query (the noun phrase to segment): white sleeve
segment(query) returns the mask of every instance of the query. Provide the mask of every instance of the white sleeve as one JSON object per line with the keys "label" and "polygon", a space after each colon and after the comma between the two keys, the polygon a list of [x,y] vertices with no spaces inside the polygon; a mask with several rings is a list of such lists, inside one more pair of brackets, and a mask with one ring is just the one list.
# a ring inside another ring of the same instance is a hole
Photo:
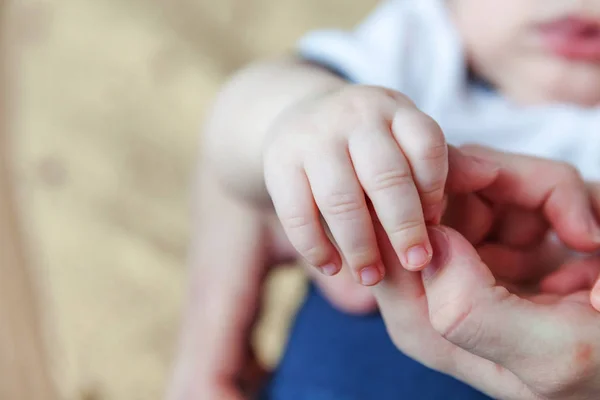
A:
{"label": "white sleeve", "polygon": [[[456,64],[462,57],[458,42],[453,34],[450,20],[447,15],[443,0],[385,0],[354,31],[324,30],[310,33],[300,40],[298,47],[300,55],[305,59],[321,64],[333,70],[354,83],[387,87],[404,93],[419,105],[430,102],[432,97],[439,97],[439,92],[449,90],[447,82],[464,67]],[[446,82],[439,82],[443,78]]]}

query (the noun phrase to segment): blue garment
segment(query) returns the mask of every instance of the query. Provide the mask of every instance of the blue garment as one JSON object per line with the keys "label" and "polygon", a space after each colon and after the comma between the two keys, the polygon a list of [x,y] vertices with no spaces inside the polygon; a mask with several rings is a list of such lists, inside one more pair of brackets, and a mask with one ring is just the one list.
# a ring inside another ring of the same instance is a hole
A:
{"label": "blue garment", "polygon": [[307,297],[296,318],[283,359],[266,390],[264,400],[436,400],[482,400],[490,398],[452,378],[429,369],[407,357],[396,349],[388,335],[381,316],[377,314],[359,317],[344,314],[334,309],[315,287],[311,286]]}

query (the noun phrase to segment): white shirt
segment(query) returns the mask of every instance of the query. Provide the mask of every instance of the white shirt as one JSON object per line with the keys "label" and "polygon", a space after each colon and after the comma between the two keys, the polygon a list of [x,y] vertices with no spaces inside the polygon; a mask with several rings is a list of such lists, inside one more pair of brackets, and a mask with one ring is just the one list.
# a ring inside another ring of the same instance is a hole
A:
{"label": "white shirt", "polygon": [[434,118],[441,126],[449,143],[456,145],[476,143],[506,151],[523,153],[565,161],[577,166],[586,179],[600,180],[600,108],[582,108],[571,105],[554,105],[530,107],[519,107],[493,92],[473,83],[469,80],[460,38],[449,16],[443,0],[386,0],[360,25],[352,32],[330,30],[311,32],[300,41],[299,49],[302,56],[330,67],[342,73],[353,82],[386,87],[402,92],[413,100],[421,110]]}

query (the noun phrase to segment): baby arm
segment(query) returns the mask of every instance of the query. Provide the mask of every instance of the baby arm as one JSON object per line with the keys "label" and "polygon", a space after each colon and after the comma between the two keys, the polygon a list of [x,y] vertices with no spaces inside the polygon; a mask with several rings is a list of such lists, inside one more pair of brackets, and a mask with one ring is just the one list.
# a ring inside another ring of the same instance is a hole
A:
{"label": "baby arm", "polygon": [[[336,275],[344,264],[348,266],[356,280],[366,286],[376,284],[383,278],[384,272],[374,230],[373,216],[380,221],[404,266],[411,270],[420,270],[431,260],[432,252],[425,223],[439,223],[448,166],[448,148],[439,126],[428,116],[420,112],[412,102],[400,93],[382,88],[352,85],[324,69],[301,61],[286,60],[258,64],[241,72],[224,88],[217,101],[208,125],[206,139],[209,161],[221,184],[231,193],[248,202],[274,208],[291,243],[305,260],[326,275]],[[483,175],[481,164],[474,168]]]}

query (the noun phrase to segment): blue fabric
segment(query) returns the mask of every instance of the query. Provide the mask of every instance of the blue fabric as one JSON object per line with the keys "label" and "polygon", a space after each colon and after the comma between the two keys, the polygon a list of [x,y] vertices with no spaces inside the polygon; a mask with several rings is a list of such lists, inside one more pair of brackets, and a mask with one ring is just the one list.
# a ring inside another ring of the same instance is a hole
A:
{"label": "blue fabric", "polygon": [[488,397],[452,378],[424,367],[401,353],[395,348],[388,335],[381,316],[377,314],[361,317],[346,315],[334,309],[313,285],[296,318],[284,357],[267,388],[263,400],[430,400],[484,400]]}

